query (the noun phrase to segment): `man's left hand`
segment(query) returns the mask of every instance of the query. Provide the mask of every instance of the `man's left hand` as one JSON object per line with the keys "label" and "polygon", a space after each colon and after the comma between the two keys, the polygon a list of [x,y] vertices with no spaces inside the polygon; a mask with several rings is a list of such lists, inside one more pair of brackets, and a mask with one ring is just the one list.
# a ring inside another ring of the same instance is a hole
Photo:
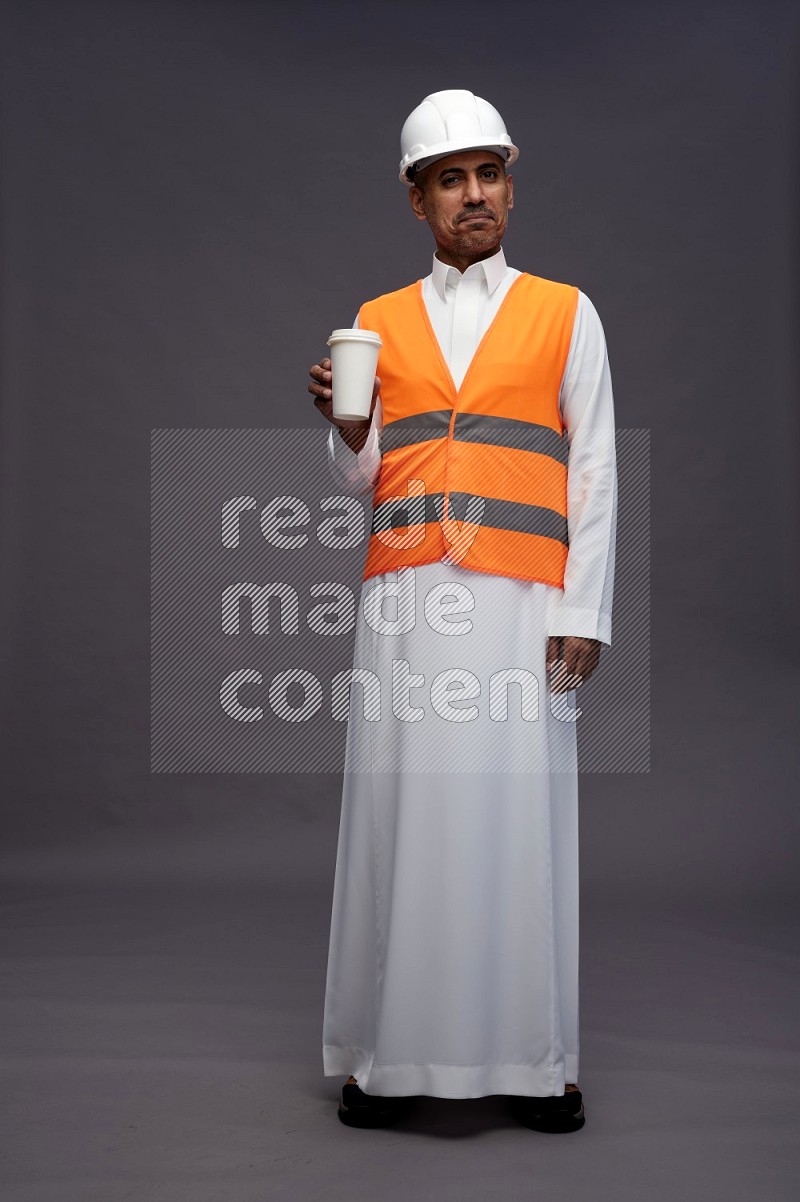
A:
{"label": "man's left hand", "polygon": [[599,640],[570,636],[551,636],[548,640],[546,656],[546,665],[550,676],[551,690],[556,693],[565,692],[578,687],[588,679],[597,667],[600,659],[601,644]]}

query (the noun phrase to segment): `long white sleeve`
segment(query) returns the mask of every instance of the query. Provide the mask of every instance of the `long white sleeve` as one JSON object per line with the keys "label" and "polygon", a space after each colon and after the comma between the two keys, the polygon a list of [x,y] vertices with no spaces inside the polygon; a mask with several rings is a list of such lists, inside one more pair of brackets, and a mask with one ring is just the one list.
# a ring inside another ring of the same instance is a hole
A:
{"label": "long white sleeve", "polygon": [[327,442],[329,468],[334,479],[357,496],[365,495],[374,489],[380,472],[381,460],[380,437],[382,429],[382,412],[380,398],[377,399],[365,445],[357,455],[344,441],[332,425]]}
{"label": "long white sleeve", "polygon": [[[329,468],[334,479],[357,496],[365,495],[374,490],[380,471],[382,455],[381,446],[381,435],[383,426],[381,401],[379,396],[373,412],[365,446],[356,454],[345,442],[332,425],[328,440],[328,456]],[[352,328],[358,328],[358,315],[356,317]]]}
{"label": "long white sleeve", "polygon": [[569,545],[563,590],[552,593],[548,609],[547,635],[586,637],[611,644],[611,613],[615,558],[617,487],[613,394],[605,337],[600,319],[592,302],[581,291],[562,385],[561,409],[569,440],[567,503]]}

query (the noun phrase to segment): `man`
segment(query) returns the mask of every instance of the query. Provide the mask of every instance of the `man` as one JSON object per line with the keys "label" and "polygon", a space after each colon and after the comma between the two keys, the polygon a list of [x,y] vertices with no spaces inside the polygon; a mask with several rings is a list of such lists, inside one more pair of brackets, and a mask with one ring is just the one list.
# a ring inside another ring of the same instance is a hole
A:
{"label": "man", "polygon": [[374,721],[352,687],[322,1040],[325,1075],[347,1074],[338,1115],[350,1125],[377,1126],[397,1120],[416,1096],[465,1097],[507,1094],[520,1121],[538,1131],[577,1130],[585,1120],[578,1074],[578,833],[576,732],[567,701],[598,665],[601,643],[610,644],[616,511],[613,399],[603,329],[592,303],[579,289],[508,268],[501,247],[515,195],[507,168],[519,154],[495,108],[461,90],[434,93],[413,111],[403,127],[401,172],[416,219],[427,222],[437,243],[431,276],[362,306],[357,323],[382,335],[370,421],[339,424],[333,419],[330,360],[310,368],[315,406],[334,426],[327,443],[332,472],[352,493],[375,496],[355,644],[355,665],[392,697],[392,713]]}

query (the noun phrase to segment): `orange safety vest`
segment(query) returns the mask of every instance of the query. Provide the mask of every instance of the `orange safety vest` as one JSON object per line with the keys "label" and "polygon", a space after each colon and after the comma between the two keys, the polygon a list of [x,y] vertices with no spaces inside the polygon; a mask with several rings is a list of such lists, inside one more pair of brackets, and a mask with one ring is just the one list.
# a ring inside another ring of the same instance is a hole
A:
{"label": "orange safety vest", "polygon": [[383,420],[381,471],[374,491],[372,524],[363,578],[395,569],[439,561],[457,563],[464,568],[562,587],[568,547],[567,502],[568,443],[559,410],[559,393],[569,351],[579,292],[577,287],[524,273],[513,282],[473,358],[457,391],[432,328],[423,299],[421,281],[363,304],[359,313],[359,328],[377,331],[383,342],[378,362]]}

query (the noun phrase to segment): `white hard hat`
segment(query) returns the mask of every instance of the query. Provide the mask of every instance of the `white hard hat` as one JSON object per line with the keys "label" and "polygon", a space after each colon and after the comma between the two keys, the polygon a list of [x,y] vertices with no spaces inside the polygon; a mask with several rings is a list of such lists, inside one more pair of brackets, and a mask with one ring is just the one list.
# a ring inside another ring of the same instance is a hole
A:
{"label": "white hard hat", "polygon": [[401,145],[400,180],[409,185],[414,181],[409,176],[409,170],[415,166],[426,166],[437,159],[461,150],[476,149],[489,149],[502,156],[510,165],[518,158],[519,150],[511,141],[500,114],[490,103],[466,90],[446,90],[430,94],[411,113],[405,122],[401,132]]}

